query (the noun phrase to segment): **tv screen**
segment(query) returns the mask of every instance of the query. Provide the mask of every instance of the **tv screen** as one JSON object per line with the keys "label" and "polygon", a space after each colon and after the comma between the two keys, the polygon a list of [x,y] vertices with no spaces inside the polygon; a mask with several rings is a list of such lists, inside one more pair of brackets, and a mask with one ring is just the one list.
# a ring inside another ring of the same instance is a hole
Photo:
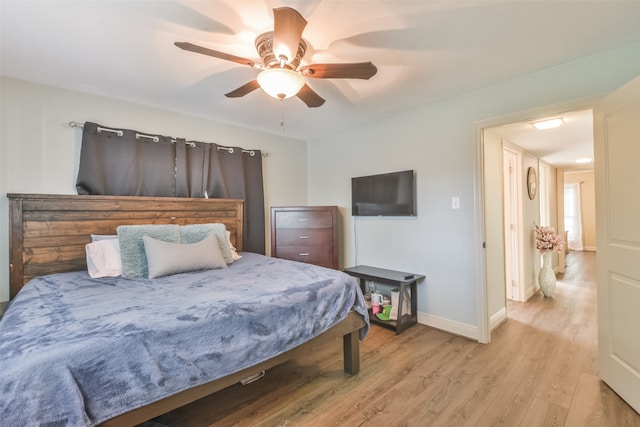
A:
{"label": "tv screen", "polygon": [[414,174],[413,170],[404,171],[352,178],[352,216],[416,216]]}

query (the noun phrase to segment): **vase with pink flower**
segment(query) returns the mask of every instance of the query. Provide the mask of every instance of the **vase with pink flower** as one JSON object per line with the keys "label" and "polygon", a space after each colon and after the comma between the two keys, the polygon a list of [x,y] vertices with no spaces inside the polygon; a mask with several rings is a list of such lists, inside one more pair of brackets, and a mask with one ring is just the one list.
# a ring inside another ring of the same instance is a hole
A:
{"label": "vase with pink flower", "polygon": [[560,251],[564,246],[564,242],[560,235],[556,233],[553,227],[539,226],[534,223],[535,227],[536,247],[543,256],[543,263],[538,276],[538,280],[540,288],[544,296],[549,298],[553,297],[556,286],[556,277],[552,265],[552,253]]}

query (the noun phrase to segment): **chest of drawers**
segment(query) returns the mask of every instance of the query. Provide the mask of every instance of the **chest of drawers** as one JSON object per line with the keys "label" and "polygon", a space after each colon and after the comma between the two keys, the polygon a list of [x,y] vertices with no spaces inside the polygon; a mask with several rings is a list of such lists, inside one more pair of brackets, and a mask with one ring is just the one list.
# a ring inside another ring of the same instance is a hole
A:
{"label": "chest of drawers", "polygon": [[337,206],[310,206],[306,207],[297,206],[293,207],[271,207],[271,255],[275,257],[305,262],[335,269],[339,269],[339,211]]}

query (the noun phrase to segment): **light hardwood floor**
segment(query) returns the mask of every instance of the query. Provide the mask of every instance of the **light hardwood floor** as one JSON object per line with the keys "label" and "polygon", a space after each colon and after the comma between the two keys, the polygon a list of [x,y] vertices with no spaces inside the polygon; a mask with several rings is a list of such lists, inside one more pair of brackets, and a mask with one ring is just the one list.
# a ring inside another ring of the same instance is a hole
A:
{"label": "light hardwood floor", "polygon": [[508,320],[493,333],[491,345],[484,345],[422,325],[414,326],[398,336],[387,330],[374,326],[365,341],[361,343],[361,372],[350,378],[342,372],[339,342],[308,358],[284,364],[269,371],[263,379],[246,386],[237,385],[160,417],[156,421],[169,426],[494,426],[640,426],[640,416],[635,412],[598,378],[597,357],[597,327],[594,253],[569,253],[566,273],[559,276],[555,295],[552,300],[539,294],[526,303],[508,302]]}

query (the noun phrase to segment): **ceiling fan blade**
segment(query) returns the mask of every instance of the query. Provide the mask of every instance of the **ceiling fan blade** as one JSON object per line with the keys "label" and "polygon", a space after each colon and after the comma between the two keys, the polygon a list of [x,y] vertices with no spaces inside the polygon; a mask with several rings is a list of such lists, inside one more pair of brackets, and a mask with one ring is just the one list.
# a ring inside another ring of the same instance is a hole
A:
{"label": "ceiling fan blade", "polygon": [[286,62],[292,61],[296,56],[303,31],[308,22],[294,9],[288,7],[274,8],[274,19],[273,51],[277,60],[282,56],[286,57]]}
{"label": "ceiling fan blade", "polygon": [[255,90],[260,87],[257,80],[252,80],[244,85],[224,95],[230,98],[235,98],[242,97],[251,92]]}
{"label": "ceiling fan blade", "polygon": [[337,64],[313,64],[300,67],[299,71],[306,77],[317,78],[344,78],[369,79],[377,73],[377,68],[370,60],[370,62]]}
{"label": "ceiling fan blade", "polygon": [[322,98],[306,84],[299,91],[296,96],[302,100],[308,107],[313,108],[322,106],[326,101]]}
{"label": "ceiling fan blade", "polygon": [[218,58],[234,62],[256,68],[262,68],[262,65],[252,60],[240,57],[230,54],[210,49],[203,47],[187,42],[175,42],[174,44],[181,49],[193,52]]}

